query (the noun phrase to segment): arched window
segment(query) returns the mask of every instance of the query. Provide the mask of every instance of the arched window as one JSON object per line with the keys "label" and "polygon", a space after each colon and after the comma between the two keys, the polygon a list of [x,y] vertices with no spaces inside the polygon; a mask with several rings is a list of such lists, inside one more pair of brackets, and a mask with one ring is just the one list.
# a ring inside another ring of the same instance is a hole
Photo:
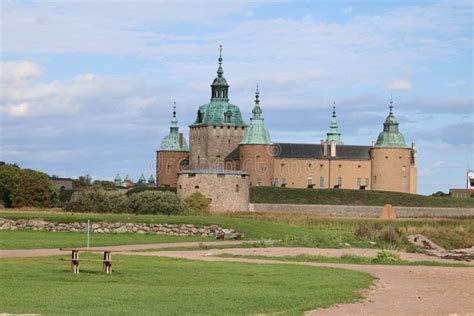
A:
{"label": "arched window", "polygon": [[197,185],[196,184],[195,189],[199,189],[199,185]]}

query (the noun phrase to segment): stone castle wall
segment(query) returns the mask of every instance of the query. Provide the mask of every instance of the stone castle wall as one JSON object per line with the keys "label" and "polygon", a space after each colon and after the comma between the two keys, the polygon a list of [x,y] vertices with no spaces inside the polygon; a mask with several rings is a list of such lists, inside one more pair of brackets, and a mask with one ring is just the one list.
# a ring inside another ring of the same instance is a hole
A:
{"label": "stone castle wall", "polygon": [[[290,212],[299,213],[301,212],[324,216],[360,217],[378,218],[382,210],[383,206],[361,206],[339,205],[321,205],[299,204],[273,204],[255,203],[249,205],[249,210],[255,212]],[[474,208],[450,208],[420,207],[400,207],[394,206],[398,218],[434,217],[462,217],[466,216],[470,217],[474,216]]]}
{"label": "stone castle wall", "polygon": [[249,175],[222,173],[197,173],[193,174],[187,173],[180,173],[178,176],[178,186],[177,191],[178,197],[182,200],[196,192],[199,192],[211,200],[210,209],[213,212],[229,212],[248,211],[249,199]]}
{"label": "stone castle wall", "polygon": [[216,125],[214,126],[200,126],[190,127],[190,169],[224,169],[224,159],[229,154],[236,148],[237,148],[243,137],[245,128],[241,126],[222,126]]}
{"label": "stone castle wall", "polygon": [[[149,234],[180,236],[194,236],[207,237],[205,236],[216,237],[235,238],[239,235],[243,239],[243,234],[239,233],[232,229],[226,229],[216,225],[207,226],[190,224],[159,224],[137,223],[107,223],[91,223],[90,230],[91,233],[126,233]],[[87,223],[81,223],[77,222],[69,223],[63,223],[49,222],[41,220],[27,220],[23,219],[17,220],[4,219],[0,218],[0,230],[10,230],[27,229],[47,231],[58,232],[85,232]]]}

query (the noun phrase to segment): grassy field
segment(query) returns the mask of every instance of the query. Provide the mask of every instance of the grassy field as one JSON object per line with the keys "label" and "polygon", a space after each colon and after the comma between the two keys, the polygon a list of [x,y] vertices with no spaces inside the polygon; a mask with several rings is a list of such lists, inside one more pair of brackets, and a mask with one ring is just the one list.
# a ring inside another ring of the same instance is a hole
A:
{"label": "grassy field", "polygon": [[[421,233],[447,249],[464,248],[474,246],[474,219],[416,219],[389,221],[383,221],[372,219],[336,218],[332,217],[324,218],[309,214],[287,213],[270,214],[266,213],[232,213],[219,216],[171,216],[149,215],[132,216],[128,214],[72,214],[61,212],[50,212],[9,210],[0,212],[0,218],[18,219],[22,218],[31,219],[35,218],[58,222],[86,222],[88,218],[93,222],[132,222],[153,223],[219,225],[225,228],[232,228],[245,234],[245,240],[284,240],[277,246],[300,246],[330,248],[358,247],[375,248],[390,248],[416,250],[407,243],[406,236],[410,234]],[[13,245],[23,248],[35,248],[43,237],[44,232],[32,231],[16,231],[14,236],[6,232],[1,232],[0,247],[12,249]],[[96,241],[113,244],[148,243],[153,243],[160,237],[151,235],[135,235],[128,237],[121,234],[92,234]],[[84,238],[81,234],[67,233],[47,233],[52,234],[67,235],[64,240],[77,238],[69,235],[76,236],[82,244]],[[45,240],[41,247],[52,248],[57,248],[57,242],[53,243],[50,238]],[[17,243],[15,239],[24,239],[24,243]],[[183,239],[174,239],[179,242]],[[56,239],[61,240],[62,236]]]}
{"label": "grassy field", "polygon": [[[27,230],[18,230],[16,231],[0,231],[0,249],[28,249],[57,248],[86,247],[86,233],[58,232],[39,231]],[[185,237],[161,235],[125,233],[123,234],[90,234],[90,246],[94,247],[99,246],[109,246],[131,244],[145,244],[194,241],[212,241],[216,239],[209,237]]]}
{"label": "grassy field", "polygon": [[252,187],[250,193],[250,199],[252,203],[291,204],[315,204],[338,205],[357,205],[380,206],[387,204],[391,204],[395,206],[437,207],[474,207],[474,199],[468,199],[445,197],[436,197],[394,192],[355,190],[329,189],[304,189],[284,188],[262,187]]}
{"label": "grassy field", "polygon": [[416,266],[434,266],[457,267],[472,267],[472,266],[460,263],[454,263],[430,261],[406,261],[402,260],[396,261],[373,262],[373,258],[350,255],[344,255],[340,257],[329,257],[313,255],[308,255],[304,254],[295,256],[274,256],[252,255],[244,255],[226,254],[214,255],[218,257],[231,258],[262,259],[265,260],[273,260],[289,262],[307,262],[330,263],[351,264],[372,265],[376,264],[387,265]]}
{"label": "grassy field", "polygon": [[51,257],[12,259],[0,259],[0,304],[2,312],[15,313],[33,313],[53,315],[75,314],[92,315],[112,315],[123,314],[146,315],[211,315],[302,314],[304,311],[340,303],[347,303],[360,298],[359,290],[370,286],[374,279],[367,274],[347,270],[291,265],[261,265],[241,263],[205,262],[166,258],[116,255],[119,260],[112,275],[106,275],[100,272],[101,263],[84,261],[80,275],[71,274],[67,263],[58,261],[58,257]]}

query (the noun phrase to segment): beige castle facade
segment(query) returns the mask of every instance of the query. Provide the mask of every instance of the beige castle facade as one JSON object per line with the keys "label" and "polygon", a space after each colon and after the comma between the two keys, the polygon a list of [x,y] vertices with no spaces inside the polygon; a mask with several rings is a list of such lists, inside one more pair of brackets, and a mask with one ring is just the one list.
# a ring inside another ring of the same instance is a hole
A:
{"label": "beige castle facade", "polygon": [[[219,208],[229,210],[244,209],[243,205],[248,202],[248,186],[268,186],[292,188],[373,190],[415,193],[417,184],[416,151],[415,145],[407,146],[403,136],[398,129],[398,123],[393,113],[393,106],[390,102],[390,111],[383,125],[384,127],[377,140],[371,145],[343,145],[338,128],[334,106],[330,129],[325,140],[315,144],[275,143],[270,140],[270,133],[265,127],[257,88],[254,110],[250,125],[243,122],[239,107],[229,103],[228,85],[223,76],[222,59],[220,56],[217,76],[211,86],[211,101],[199,107],[195,122],[190,127],[189,149],[178,129],[176,115],[174,111],[169,135],[164,139],[157,153],[157,169],[156,174],[158,187],[177,187],[179,196],[186,197],[198,190],[213,200],[213,204]],[[232,199],[237,207],[226,207]]]}

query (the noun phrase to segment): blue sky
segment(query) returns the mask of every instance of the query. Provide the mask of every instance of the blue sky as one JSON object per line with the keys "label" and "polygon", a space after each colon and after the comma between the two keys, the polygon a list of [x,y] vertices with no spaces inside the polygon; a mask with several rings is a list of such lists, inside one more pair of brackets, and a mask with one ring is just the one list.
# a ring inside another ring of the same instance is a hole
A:
{"label": "blue sky", "polygon": [[0,100],[1,146],[0,159],[61,176],[76,177],[87,173],[96,179],[111,179],[118,173],[137,179],[141,173],[153,174],[155,169],[155,151],[168,131],[172,104],[176,99],[181,130],[186,134],[199,105],[207,102],[217,66],[218,45],[223,44],[224,74],[230,85],[230,102],[239,106],[246,121],[251,117],[255,86],[259,84],[264,117],[273,141],[319,143],[329,128],[332,102],[336,101],[339,126],[346,144],[371,144],[381,130],[392,94],[400,128],[408,143],[416,141],[418,152],[418,191],[423,194],[465,186],[466,170],[474,167],[473,35],[473,9],[471,1],[208,1],[56,1],[1,1],[1,51],[2,55]]}

